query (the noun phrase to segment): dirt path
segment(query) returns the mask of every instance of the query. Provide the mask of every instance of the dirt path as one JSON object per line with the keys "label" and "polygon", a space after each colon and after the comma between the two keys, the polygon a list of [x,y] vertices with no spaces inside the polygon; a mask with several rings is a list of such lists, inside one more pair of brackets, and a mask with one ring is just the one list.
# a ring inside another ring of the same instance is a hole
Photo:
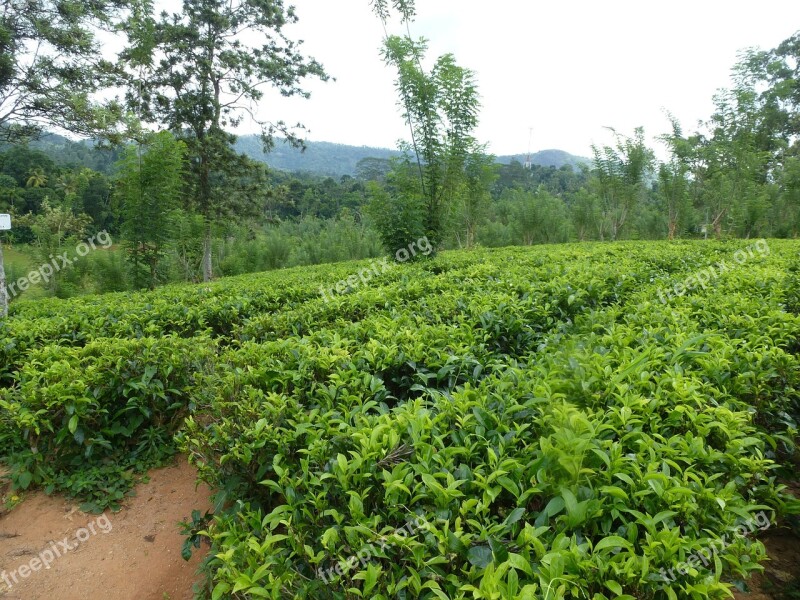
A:
{"label": "dirt path", "polygon": [[[771,527],[760,537],[766,548],[769,559],[763,563],[765,572],[754,574],[747,584],[749,592],[734,592],[734,600],[787,600],[800,598],[800,538],[797,517],[791,517],[787,520],[795,523],[793,527],[790,522],[785,523],[786,527]],[[800,482],[787,482],[789,493],[800,499]]]}
{"label": "dirt path", "polygon": [[761,574],[755,574],[748,583],[750,593],[734,592],[734,600],[782,600],[786,598],[797,598],[796,594],[800,589],[800,546],[798,538],[790,533],[784,532],[776,532],[765,535],[762,539],[766,547],[769,560],[764,563],[765,571]]}
{"label": "dirt path", "polygon": [[[128,499],[120,512],[95,515],[81,513],[74,504],[59,497],[49,497],[39,492],[30,495],[9,513],[0,517],[0,599],[5,600],[155,600],[190,600],[200,558],[196,552],[188,564],[181,557],[182,538],[177,523],[190,515],[193,509],[205,510],[210,507],[209,492],[206,488],[195,489],[195,471],[180,457],[173,466],[151,471],[151,482],[137,486],[135,496]],[[46,569],[43,562],[50,562]]]}
{"label": "dirt path", "polygon": [[[129,498],[120,512],[95,515],[82,513],[75,505],[59,497],[50,497],[38,492],[30,495],[9,513],[0,517],[0,600],[192,600],[192,589],[200,559],[197,552],[188,564],[179,556],[183,538],[179,533],[178,522],[188,517],[193,509],[205,510],[210,507],[209,492],[206,488],[195,489],[195,471],[180,457],[173,466],[151,471],[151,482],[137,486],[136,496]],[[764,538],[771,560],[765,564],[766,574],[755,576],[750,583],[751,594],[735,593],[736,600],[783,600],[783,596],[775,591],[792,587],[800,573],[800,546],[796,537],[782,532],[769,532]],[[42,560],[52,561],[48,569],[43,567]],[[65,546],[72,548],[64,553]]]}

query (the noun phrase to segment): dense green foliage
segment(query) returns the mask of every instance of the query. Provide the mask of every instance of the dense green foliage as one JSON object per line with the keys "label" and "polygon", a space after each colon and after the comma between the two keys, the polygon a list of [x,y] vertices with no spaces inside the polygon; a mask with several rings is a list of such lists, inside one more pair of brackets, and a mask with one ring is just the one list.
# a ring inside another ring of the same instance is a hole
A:
{"label": "dense green foliage", "polygon": [[233,144],[236,138],[230,131],[247,115],[261,127],[265,148],[270,148],[275,131],[299,145],[294,127],[277,120],[256,119],[252,107],[264,97],[265,90],[272,88],[284,96],[308,95],[301,86],[308,77],[328,78],[321,65],[300,52],[300,43],[289,39],[282,30],[297,20],[293,6],[284,6],[282,0],[205,0],[201,2],[183,1],[179,9],[157,15],[152,0],[138,0],[125,27],[128,43],[121,60],[128,75],[127,104],[137,117],[147,123],[155,123],[166,128],[187,144],[190,175],[186,180],[186,208],[195,212],[204,219],[202,270],[204,282],[212,279],[212,228],[214,223],[232,215],[249,216],[257,202],[263,168],[235,151]]}
{"label": "dense green foliage", "polygon": [[92,104],[92,93],[110,83],[109,75],[114,71],[111,63],[103,58],[97,38],[98,27],[108,26],[119,3],[105,0],[74,2],[59,0],[1,0],[0,5],[0,140],[25,139],[44,125],[59,126],[75,132],[92,133],[105,127],[105,121],[116,119],[116,106],[112,103],[104,107]]}
{"label": "dense green foliage", "polygon": [[168,246],[175,236],[175,213],[179,210],[183,171],[183,159],[186,147],[168,132],[163,132],[151,136],[137,147],[128,147],[122,158],[117,186],[117,193],[124,210],[123,232],[128,245],[127,249],[133,269],[132,278],[135,286],[153,288],[164,279],[160,266]]}
{"label": "dense green foliage", "polygon": [[[126,482],[117,469],[149,466],[177,449],[169,434],[218,492],[217,513],[194,533],[214,545],[204,566],[214,597],[406,598],[723,598],[727,587],[757,569],[765,553],[758,538],[730,533],[755,518],[776,519],[799,508],[782,494],[778,476],[794,459],[800,404],[798,245],[793,241],[590,244],[442,253],[435,259],[378,270],[369,283],[330,298],[319,292],[370,265],[353,262],[235,278],[201,286],[165,287],[154,292],[17,303],[0,331],[0,439],[16,484],[63,489],[100,505],[113,503]],[[711,544],[727,540],[710,565],[698,564],[671,579],[663,575]],[[409,522],[418,523],[410,533],[398,531]]]}
{"label": "dense green foliage", "polygon": [[[473,137],[480,109],[476,76],[448,54],[426,63],[427,40],[411,38],[415,0],[371,0],[370,5],[384,29],[383,59],[395,70],[398,104],[410,136],[399,153],[352,153],[336,170],[316,156],[319,174],[268,170],[250,138],[237,141],[234,131],[247,119],[261,127],[261,149],[303,147],[296,127],[254,111],[268,90],[307,98],[306,80],[329,77],[285,32],[298,16],[283,0],[185,0],[158,15],[154,1],[0,1],[0,139],[11,143],[0,147],[0,211],[13,214],[7,288],[0,254],[0,287],[16,301],[0,320],[0,456],[15,491],[38,488],[80,499],[87,510],[115,509],[145,471],[181,451],[215,493],[215,510],[187,524],[185,553],[208,542],[200,600],[260,598],[717,599],[742,586],[766,557],[758,532],[800,512],[783,481],[796,475],[800,410],[800,246],[791,239],[800,234],[800,32],[769,51],[747,50],[734,67],[731,88],[718,91],[710,119],[690,135],[670,116],[666,161],[658,161],[641,128],[594,149],[591,164],[549,152],[546,166],[495,158]],[[104,139],[108,148],[51,136],[28,144],[46,125]],[[713,236],[715,241],[627,242],[490,249],[499,246]],[[112,60],[101,59],[96,36],[101,31],[127,41]],[[389,258],[282,270],[288,266],[376,258],[389,251]],[[54,299],[91,291],[116,293],[62,301]],[[125,97],[100,107],[96,92]],[[405,33],[389,35],[398,17]],[[237,276],[213,283],[213,273]]]}

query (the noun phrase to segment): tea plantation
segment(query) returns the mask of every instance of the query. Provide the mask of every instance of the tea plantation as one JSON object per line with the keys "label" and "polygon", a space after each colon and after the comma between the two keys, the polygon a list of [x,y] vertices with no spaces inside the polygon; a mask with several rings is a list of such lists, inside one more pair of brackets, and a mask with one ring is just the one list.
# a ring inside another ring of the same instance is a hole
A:
{"label": "tea plantation", "polygon": [[[453,252],[355,277],[371,264],[349,263],[280,271],[152,292],[17,303],[0,327],[0,448],[17,487],[62,491],[85,502],[88,509],[115,508],[141,472],[182,451],[218,493],[215,515],[196,515],[189,542],[211,541],[202,598],[423,598],[637,599],[726,598],[766,557],[758,534],[800,511],[781,482],[796,476],[800,383],[800,242],[726,242],[628,242]],[[344,294],[329,291],[350,278]]]}

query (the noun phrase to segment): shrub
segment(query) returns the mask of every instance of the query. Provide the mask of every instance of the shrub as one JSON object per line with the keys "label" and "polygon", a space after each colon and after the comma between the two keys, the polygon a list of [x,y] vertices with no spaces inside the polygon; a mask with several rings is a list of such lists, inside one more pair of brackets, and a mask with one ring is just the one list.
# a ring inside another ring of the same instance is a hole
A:
{"label": "shrub", "polygon": [[[172,436],[192,409],[201,390],[195,389],[195,378],[208,369],[214,353],[212,340],[202,338],[190,340],[166,337],[159,339],[120,340],[116,339],[98,339],[76,349],[52,344],[34,352],[19,373],[15,387],[0,390],[3,450],[14,473],[14,486],[24,489],[38,484],[49,491],[58,489],[89,499],[91,508],[102,509],[107,505],[116,506],[126,488],[133,484],[129,476],[127,486],[113,480],[126,470],[139,471],[160,463],[175,452]],[[104,493],[107,488],[116,488],[111,496]]]}

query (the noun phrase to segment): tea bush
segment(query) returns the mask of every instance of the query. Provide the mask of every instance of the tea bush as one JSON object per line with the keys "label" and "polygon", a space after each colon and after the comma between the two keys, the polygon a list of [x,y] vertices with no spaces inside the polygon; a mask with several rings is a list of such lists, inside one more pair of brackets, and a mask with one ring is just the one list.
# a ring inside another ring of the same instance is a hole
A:
{"label": "tea bush", "polygon": [[[195,520],[188,543],[211,542],[200,598],[625,598],[634,599],[722,598],[759,568],[765,549],[749,525],[775,522],[800,508],[780,483],[795,465],[800,381],[796,273],[798,242],[770,241],[768,246],[741,241],[593,244],[446,252],[428,260],[373,269],[367,281],[351,277],[373,266],[369,261],[279,271],[151,292],[14,304],[12,317],[0,326],[0,441],[16,484],[62,489],[101,505],[117,502],[135,474],[180,449],[218,493],[215,514]],[[696,274],[715,266],[701,287]]]}
{"label": "tea bush", "polygon": [[117,505],[133,481],[130,471],[140,472],[161,462],[175,451],[172,437],[203,391],[195,389],[195,379],[208,370],[214,355],[212,341],[206,338],[187,340],[166,336],[159,339],[134,339],[98,338],[81,347],[50,345],[30,352],[27,363],[16,373],[16,386],[0,390],[0,440],[17,487],[24,489],[33,484],[63,491],[86,500],[85,508],[96,509]]}

